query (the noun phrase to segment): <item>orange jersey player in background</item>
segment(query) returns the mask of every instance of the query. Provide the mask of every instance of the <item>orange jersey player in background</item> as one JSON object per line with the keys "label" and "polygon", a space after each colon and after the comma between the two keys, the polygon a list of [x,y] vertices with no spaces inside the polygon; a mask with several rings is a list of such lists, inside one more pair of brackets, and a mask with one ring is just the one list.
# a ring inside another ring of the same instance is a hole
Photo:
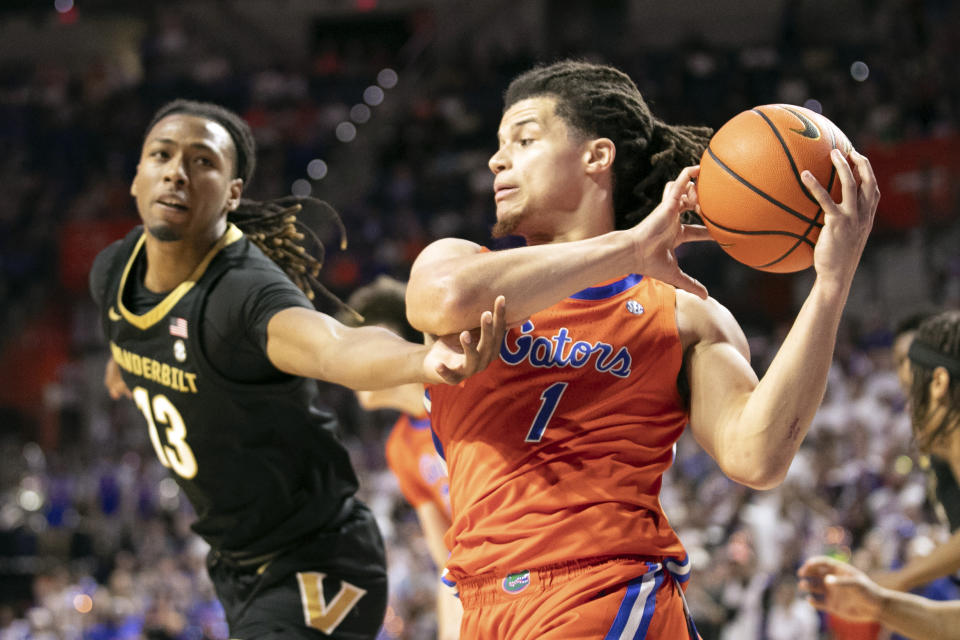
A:
{"label": "orange jersey player in background", "polygon": [[[430,421],[424,406],[424,387],[420,384],[410,384],[374,391],[357,391],[356,397],[364,410],[391,409],[401,412],[386,441],[385,450],[387,464],[397,480],[402,494],[415,510],[429,550],[438,570],[444,566],[449,554],[443,539],[451,523],[449,480],[445,466],[435,447]],[[422,341],[423,336],[408,324],[405,313],[405,283],[381,275],[374,282],[359,289],[349,298],[348,305],[364,316],[364,324],[383,327],[412,342]],[[437,604],[437,628],[439,640],[454,640],[458,639],[462,608],[454,592],[440,584],[438,579]]]}
{"label": "orange jersey player in background", "polygon": [[428,246],[415,261],[407,291],[407,314],[414,328],[438,336],[464,327],[478,309],[500,293],[516,303],[506,312],[510,328],[495,362],[481,375],[449,389],[430,386],[431,418],[450,472],[453,515],[448,568],[464,607],[461,637],[554,640],[581,638],[678,640],[698,637],[682,595],[690,564],[659,503],[660,482],[685,423],[727,476],[753,488],[771,488],[781,481],[822,399],[842,310],[880,198],[868,160],[852,151],[849,161],[835,150],[832,160],[843,186],[842,202],[836,203],[808,172],[802,184],[823,208],[824,224],[815,252],[816,279],[806,302],[762,380],[750,369],[747,339],[731,314],[679,269],[674,251],[681,242],[709,239],[703,227],[681,223],[681,212],[698,210],[695,164],[708,140],[709,129],[668,125],[652,115],[632,80],[614,67],[565,60],[520,74],[507,89],[497,152],[491,157],[497,217],[494,235],[523,235],[528,246],[492,252],[465,240],[443,239]]}

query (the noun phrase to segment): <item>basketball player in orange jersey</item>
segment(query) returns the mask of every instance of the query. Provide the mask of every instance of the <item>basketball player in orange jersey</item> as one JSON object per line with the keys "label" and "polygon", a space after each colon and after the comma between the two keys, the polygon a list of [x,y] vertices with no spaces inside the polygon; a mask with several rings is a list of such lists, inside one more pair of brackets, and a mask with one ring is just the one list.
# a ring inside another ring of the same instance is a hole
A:
{"label": "basketball player in orange jersey", "polygon": [[631,78],[611,67],[566,60],[520,74],[507,88],[497,150],[488,162],[493,173],[497,221],[494,235],[519,234],[529,246],[492,252],[464,240],[442,239],[428,246],[414,263],[407,292],[408,317],[415,328],[440,336],[465,327],[500,292],[515,304],[506,313],[512,326],[488,370],[458,386],[428,388],[432,422],[450,473],[453,524],[447,538],[452,551],[446,566],[465,606],[461,637],[489,639],[652,638],[668,640],[698,637],[679,588],[689,575],[688,559],[659,504],[661,477],[672,461],[674,444],[688,422],[694,436],[730,479],[761,490],[780,484],[822,398],[841,313],[877,207],[879,192],[869,161],[858,153],[831,155],[844,190],[839,204],[806,172],[802,182],[824,209],[824,225],[814,254],[816,280],[792,327],[762,380],[750,368],[747,340],[732,315],[678,268],[674,248],[682,242],[706,238],[701,228],[680,223],[682,210],[697,210],[696,165],[710,131],[669,125],[652,116]]}
{"label": "basketball player in orange jersey", "polygon": [[[424,407],[424,386],[420,384],[407,384],[374,391],[356,391],[358,402],[364,410],[391,409],[402,412],[386,441],[386,458],[389,467],[397,479],[402,494],[415,510],[431,555],[438,569],[445,565],[449,552],[443,538],[451,523],[449,483],[445,467],[435,448],[429,418]],[[364,317],[364,324],[386,328],[410,342],[423,342],[423,336],[408,324],[405,313],[405,284],[388,276],[380,276],[374,282],[359,289],[351,295],[347,304]],[[437,640],[457,640],[463,609],[453,591],[440,585],[438,577],[437,606]]]}

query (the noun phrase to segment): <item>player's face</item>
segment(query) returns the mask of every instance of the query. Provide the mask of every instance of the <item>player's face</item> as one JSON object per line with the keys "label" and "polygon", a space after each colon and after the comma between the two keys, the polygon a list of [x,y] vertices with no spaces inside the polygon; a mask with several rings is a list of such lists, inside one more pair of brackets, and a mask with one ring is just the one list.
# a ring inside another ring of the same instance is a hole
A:
{"label": "player's face", "polygon": [[909,331],[897,335],[892,347],[892,359],[897,372],[899,382],[904,393],[909,396],[912,382],[912,376],[910,360],[908,358],[908,351],[914,336],[915,331]]}
{"label": "player's face", "polygon": [[586,176],[584,169],[584,143],[555,112],[556,100],[551,97],[534,97],[517,102],[504,113],[498,133],[499,149],[490,159],[488,165],[495,175],[494,190],[497,219],[493,234],[498,237],[514,234],[523,235],[529,240],[551,239],[561,230],[565,212],[573,212],[582,204],[583,186]]}
{"label": "player's face", "polygon": [[227,211],[236,208],[242,188],[242,180],[234,177],[236,150],[231,137],[222,125],[202,117],[184,114],[174,114],[161,119],[147,135],[131,189],[144,226],[153,237],[164,242],[209,236],[221,224]]}

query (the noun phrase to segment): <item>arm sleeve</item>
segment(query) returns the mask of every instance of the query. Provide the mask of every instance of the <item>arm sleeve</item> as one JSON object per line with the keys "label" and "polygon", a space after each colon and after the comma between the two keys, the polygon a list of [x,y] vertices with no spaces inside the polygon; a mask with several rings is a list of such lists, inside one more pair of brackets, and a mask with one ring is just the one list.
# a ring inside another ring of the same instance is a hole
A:
{"label": "arm sleeve", "polygon": [[104,305],[104,300],[106,296],[107,280],[110,267],[113,263],[119,250],[122,240],[118,240],[113,243],[101,251],[96,257],[89,273],[89,285],[91,296],[98,308],[102,309]]}

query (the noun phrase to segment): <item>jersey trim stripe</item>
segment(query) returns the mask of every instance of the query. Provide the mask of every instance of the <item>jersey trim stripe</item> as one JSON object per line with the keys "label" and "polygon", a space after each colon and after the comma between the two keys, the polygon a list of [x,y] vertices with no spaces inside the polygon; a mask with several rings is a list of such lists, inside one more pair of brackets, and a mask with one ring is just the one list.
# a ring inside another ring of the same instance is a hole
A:
{"label": "jersey trim stripe", "polygon": [[416,418],[410,417],[409,421],[412,428],[414,429],[421,430],[430,427],[431,423],[429,417],[420,418]]}
{"label": "jersey trim stripe", "polygon": [[612,297],[636,285],[642,280],[643,276],[636,274],[631,274],[619,280],[605,285],[587,288],[569,296],[572,299],[594,301]]}
{"label": "jersey trim stripe", "polygon": [[662,567],[659,563],[651,563],[647,562],[648,572],[641,577],[630,582],[623,601],[612,626],[603,640],[641,640],[646,637],[647,631],[655,611],[656,595],[663,582],[664,574]]}
{"label": "jersey trim stripe", "polygon": [[137,315],[128,310],[123,303],[123,293],[126,287],[126,280],[139,253],[145,243],[146,231],[144,230],[130,255],[122,274],[117,296],[117,306],[125,320],[130,324],[140,330],[146,330],[168,314],[177,303],[189,292],[204,273],[216,254],[226,246],[243,238],[243,233],[234,224],[230,223],[225,233],[211,249],[188,277],[168,294],[160,303],[142,315]]}
{"label": "jersey trim stripe", "polygon": [[443,446],[438,436],[435,431],[431,424],[431,435],[434,445],[439,456],[446,462],[446,460]]}

